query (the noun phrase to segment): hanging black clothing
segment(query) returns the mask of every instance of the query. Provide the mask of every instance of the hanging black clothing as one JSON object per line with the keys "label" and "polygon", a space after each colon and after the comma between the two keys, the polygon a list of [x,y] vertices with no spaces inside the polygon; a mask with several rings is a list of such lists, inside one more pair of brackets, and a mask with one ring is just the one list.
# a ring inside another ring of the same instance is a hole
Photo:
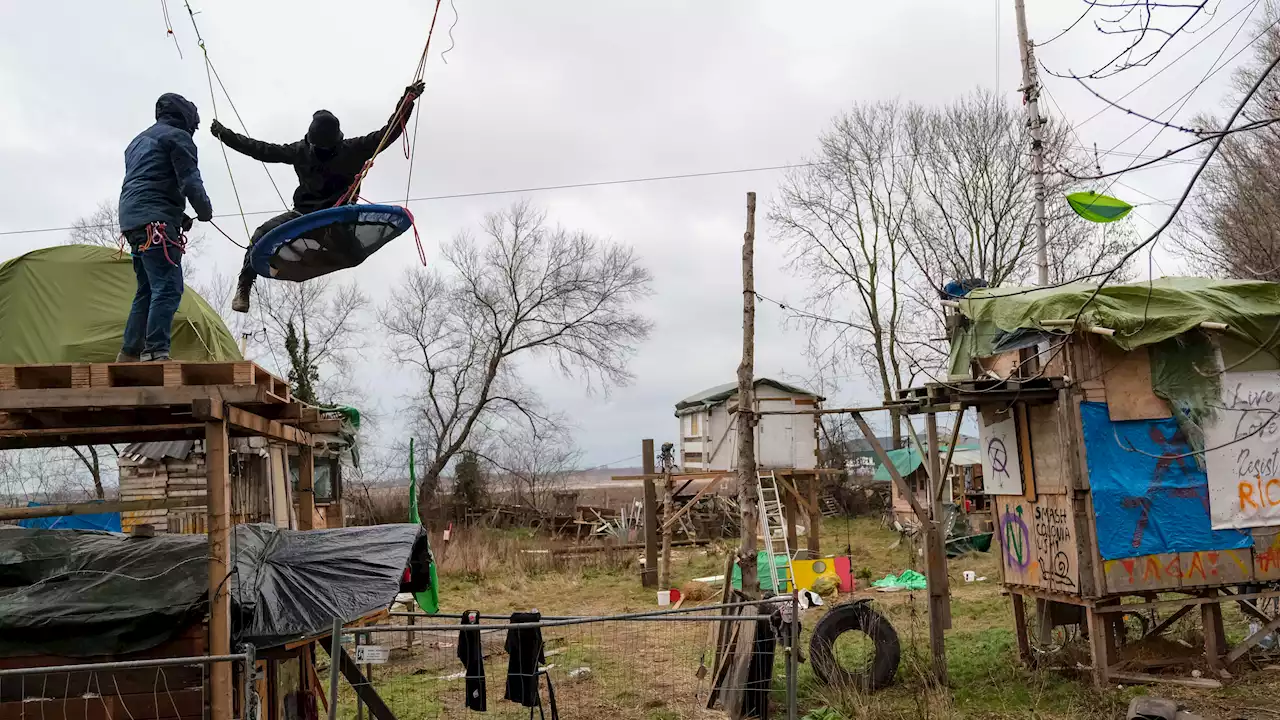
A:
{"label": "hanging black clothing", "polygon": [[[545,656],[541,629],[536,627],[527,629],[512,629],[508,631],[505,648],[510,658],[504,699],[532,708],[541,705],[539,693],[539,667],[545,660]],[[510,624],[539,622],[541,618],[540,612],[524,613],[519,612],[511,614]]]}
{"label": "hanging black clothing", "polygon": [[768,714],[769,695],[772,684],[774,664],[774,655],[777,637],[773,624],[768,619],[756,621],[755,633],[743,702],[743,717],[767,720]]}
{"label": "hanging black clothing", "polygon": [[[457,655],[465,667],[466,707],[473,711],[486,712],[486,687],[481,636],[479,631],[459,631]],[[461,625],[480,625],[479,611],[469,610],[462,614]]]}

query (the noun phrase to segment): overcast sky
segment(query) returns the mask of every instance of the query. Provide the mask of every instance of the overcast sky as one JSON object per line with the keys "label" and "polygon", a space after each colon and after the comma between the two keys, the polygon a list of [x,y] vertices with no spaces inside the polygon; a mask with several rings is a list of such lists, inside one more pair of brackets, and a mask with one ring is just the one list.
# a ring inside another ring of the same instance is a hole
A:
{"label": "overcast sky", "polygon": [[[888,99],[943,104],[978,87],[990,88],[1017,103],[1020,75],[1012,0],[897,0],[893,2],[575,1],[458,0],[452,52],[441,62],[455,15],[445,0],[427,68],[410,196],[419,197],[782,165],[804,158],[831,117],[855,103]],[[733,378],[740,352],[740,252],[746,191],[760,193],[757,289],[772,298],[799,301],[806,287],[786,271],[784,255],[765,220],[780,172],[756,173],[412,202],[430,264],[438,260],[437,244],[523,196],[547,210],[553,221],[634,245],[655,275],[654,295],[644,306],[656,330],[632,362],[635,384],[593,397],[540,362],[524,368],[524,375],[548,403],[576,422],[585,465],[634,464],[641,437],[675,440],[674,401]],[[204,66],[187,12],[169,0],[181,59],[156,2],[2,3],[0,24],[0,231],[64,226],[119,194],[125,145],[152,122],[155,98],[178,91],[199,105],[203,122],[196,138],[206,185],[223,227],[244,239],[226,164],[207,127],[213,115]],[[192,0],[210,56],[254,137],[285,143],[302,137],[312,111],[325,107],[338,115],[348,136],[371,131],[383,124],[418,63],[433,3],[426,0],[302,1]],[[1097,86],[1114,97],[1136,86],[1199,41],[1204,43],[1126,100],[1143,111],[1158,113],[1257,34],[1242,22],[1264,12],[1255,0],[1222,0],[1217,13],[1197,34],[1180,37],[1150,69],[1134,70]],[[1043,112],[1074,123],[1082,144],[1110,149],[1143,124],[1114,111],[1080,124],[1104,106],[1068,80],[1044,77],[1051,98]],[[782,327],[783,311],[763,304],[758,311],[757,376],[800,376],[808,373],[800,332]],[[394,435],[410,378],[393,372],[377,346],[372,315],[369,346],[356,377]],[[1087,22],[1040,52],[1049,67],[1081,70],[1110,58],[1121,40],[1101,36]],[[419,261],[411,237],[403,237],[342,279],[356,279],[378,303],[386,298],[388,280]],[[1113,192],[1134,203],[1176,198],[1191,169],[1174,165],[1126,175]],[[260,165],[234,154],[230,161],[246,212],[282,209]],[[363,191],[371,199],[404,201],[408,163],[395,148],[381,156]],[[1085,7],[1078,0],[1029,1],[1030,35],[1044,41],[1071,23]],[[200,275],[238,269],[241,251],[211,232],[196,259]],[[1194,93],[1177,119],[1222,107],[1229,67]],[[64,241],[65,232],[0,235],[0,260]],[[827,404],[870,399],[865,380],[850,377]],[[1135,229],[1144,234],[1169,211],[1165,204],[1141,205]],[[1140,153],[1156,133],[1151,127],[1118,146],[1120,152]],[[1150,155],[1187,141],[1166,130],[1146,151]],[[1157,250],[1155,275],[1176,273],[1180,266],[1170,254]],[[293,172],[279,165],[272,172],[288,197]],[[1109,155],[1103,169],[1120,169],[1131,160]],[[233,127],[224,98],[218,97],[218,116]],[[249,228],[270,216],[252,215]]]}

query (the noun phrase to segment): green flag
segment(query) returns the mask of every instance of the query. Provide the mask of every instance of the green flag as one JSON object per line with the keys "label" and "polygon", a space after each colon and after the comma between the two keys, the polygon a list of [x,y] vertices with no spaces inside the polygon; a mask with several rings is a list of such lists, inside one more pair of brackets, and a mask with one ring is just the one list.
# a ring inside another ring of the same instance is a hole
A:
{"label": "green flag", "polygon": [[[425,591],[414,593],[415,599],[419,608],[425,612],[432,614],[438,613],[439,607],[438,577],[436,564],[433,555],[429,568],[430,588]],[[409,445],[409,472],[410,476],[409,523],[421,524],[419,509],[415,467],[415,442],[411,437]]]}
{"label": "green flag", "polygon": [[1078,215],[1092,222],[1099,223],[1107,223],[1116,221],[1125,217],[1133,208],[1130,204],[1118,199],[1091,191],[1072,193],[1066,196],[1069,204]]}

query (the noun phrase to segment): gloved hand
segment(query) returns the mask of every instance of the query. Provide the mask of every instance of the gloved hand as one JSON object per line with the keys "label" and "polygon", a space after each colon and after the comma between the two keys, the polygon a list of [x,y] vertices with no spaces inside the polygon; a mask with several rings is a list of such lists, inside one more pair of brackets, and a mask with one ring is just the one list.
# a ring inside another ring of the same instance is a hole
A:
{"label": "gloved hand", "polygon": [[182,232],[188,232],[192,229],[194,220],[189,216],[184,213],[181,224]]}
{"label": "gloved hand", "polygon": [[210,126],[210,132],[213,137],[218,138],[227,130],[217,119],[214,119]]}
{"label": "gloved hand", "polygon": [[212,218],[212,212],[207,214],[202,214],[197,216],[197,219],[201,222],[211,222]]}
{"label": "gloved hand", "polygon": [[424,81],[419,80],[405,89],[405,97],[415,98],[420,96],[423,94],[425,87]]}

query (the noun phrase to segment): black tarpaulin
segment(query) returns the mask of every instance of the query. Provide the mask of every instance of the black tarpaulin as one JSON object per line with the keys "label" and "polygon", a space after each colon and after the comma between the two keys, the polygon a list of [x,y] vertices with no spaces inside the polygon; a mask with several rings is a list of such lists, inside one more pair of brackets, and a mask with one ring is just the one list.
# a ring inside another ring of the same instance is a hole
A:
{"label": "black tarpaulin", "polygon": [[[160,535],[153,538],[136,538],[105,532],[1,528],[0,533],[0,657],[37,654],[85,657],[131,653],[159,645],[207,615],[208,577],[208,540],[204,535]],[[399,590],[402,575],[423,529],[416,523],[294,532],[261,524],[237,526],[232,536],[233,572],[230,582],[233,620],[233,643],[249,642],[259,649],[326,632],[336,616],[347,622],[390,605]]]}

